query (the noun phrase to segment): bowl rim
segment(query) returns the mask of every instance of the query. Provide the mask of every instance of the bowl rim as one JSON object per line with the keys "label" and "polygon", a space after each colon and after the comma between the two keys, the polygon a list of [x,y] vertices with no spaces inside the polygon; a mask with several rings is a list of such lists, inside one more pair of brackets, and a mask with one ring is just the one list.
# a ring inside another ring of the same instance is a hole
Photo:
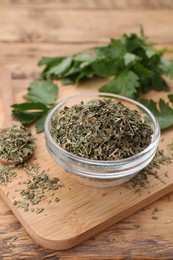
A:
{"label": "bowl rim", "polygon": [[[106,92],[97,92],[93,91],[95,92],[88,92],[86,93],[73,95],[63,99],[59,102],[55,106],[48,114],[45,123],[44,127],[45,131],[45,135],[54,147],[65,155],[74,160],[75,159],[81,162],[83,162],[91,164],[99,164],[97,165],[104,164],[111,165],[118,164],[122,164],[127,163],[133,161],[138,158],[150,151],[156,144],[159,140],[160,136],[160,129],[158,121],[150,110],[142,104],[137,101],[120,95],[108,93]],[[108,97],[123,100],[133,104],[136,105],[141,108],[148,114],[151,119],[154,126],[153,138],[151,143],[142,151],[139,153],[129,157],[117,160],[97,160],[85,158],[69,152],[64,149],[59,145],[57,144],[51,135],[50,131],[49,130],[50,121],[55,112],[63,105],[69,101],[70,100],[81,97],[86,97],[93,96],[94,100],[94,96],[101,97]]]}

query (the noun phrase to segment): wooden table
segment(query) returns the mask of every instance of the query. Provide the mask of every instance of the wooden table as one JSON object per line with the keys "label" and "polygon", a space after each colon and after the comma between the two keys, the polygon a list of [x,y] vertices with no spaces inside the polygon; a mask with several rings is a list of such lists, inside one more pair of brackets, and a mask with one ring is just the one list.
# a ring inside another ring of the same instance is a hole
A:
{"label": "wooden table", "polygon": [[[37,77],[39,73],[39,69],[36,64],[39,59],[43,56],[66,55],[90,46],[103,44],[108,42],[110,37],[119,37],[122,33],[135,32],[139,32],[139,25],[143,24],[145,30],[151,41],[157,42],[162,46],[173,48],[173,0],[158,1],[154,0],[143,1],[113,0],[71,0],[67,1],[59,0],[37,0],[33,1],[25,0],[0,0],[0,63],[8,68],[12,73],[13,79],[13,83],[16,93],[27,87],[30,81]],[[0,259],[117,259],[173,259],[173,192],[165,197],[153,204],[82,244],[72,249],[64,251],[53,251],[44,249],[34,243],[8,208],[0,198]],[[160,210],[157,213],[158,220],[152,220],[153,213],[156,208]],[[14,242],[11,238],[14,236],[18,237]]]}

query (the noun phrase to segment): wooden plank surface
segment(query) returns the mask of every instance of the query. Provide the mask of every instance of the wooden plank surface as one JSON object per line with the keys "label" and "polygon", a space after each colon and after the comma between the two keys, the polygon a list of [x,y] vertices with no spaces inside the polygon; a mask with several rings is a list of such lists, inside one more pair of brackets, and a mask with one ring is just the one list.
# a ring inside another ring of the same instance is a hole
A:
{"label": "wooden plank surface", "polygon": [[64,9],[64,8],[69,9],[86,9],[84,10],[91,9],[117,9],[119,10],[124,9],[122,10],[128,9],[126,10],[133,9],[144,9],[155,10],[162,9],[160,10],[167,9],[172,9],[173,7],[173,1],[171,0],[139,0],[130,0],[132,1],[126,0],[94,0],[79,0],[81,1],[75,0],[66,1],[62,0],[48,0],[50,1],[44,0],[1,0],[1,5],[20,7],[21,6],[29,6],[36,7],[34,6],[49,7],[54,7]]}
{"label": "wooden plank surface", "polygon": [[1,29],[1,42],[36,42],[45,43],[73,42],[77,43],[82,42],[103,42],[107,41],[112,37],[118,37],[122,35],[122,32],[130,33],[131,32],[138,32],[141,24],[145,24],[145,29],[151,41],[156,41],[160,43],[172,42],[172,30],[173,19],[172,10],[160,10],[156,11],[146,10],[128,10],[120,11],[111,9],[106,11],[104,10],[59,10],[55,8],[48,8],[28,7],[22,6],[21,8],[5,7],[2,6],[0,19]]}
{"label": "wooden plank surface", "polygon": [[[157,1],[153,0],[145,1],[114,1],[94,0],[84,1],[70,0],[72,1],[40,0],[33,1],[25,0],[2,0],[0,3],[0,16],[4,18],[1,22],[0,33],[0,61],[4,66],[8,67],[13,74],[13,84],[17,94],[17,98],[22,99],[20,95],[21,89],[26,87],[30,81],[38,75],[39,70],[36,65],[37,61],[41,56],[50,55],[68,54],[82,49],[86,47],[107,42],[111,36],[115,37],[125,32],[138,31],[139,27],[139,23],[143,23],[144,27],[150,36],[152,41],[156,41],[163,46],[173,47],[172,28],[172,11],[173,1]],[[0,200],[0,259],[59,259],[92,259],[173,259],[173,219],[172,215],[173,197],[173,192],[162,199],[118,224],[76,247],[66,251],[56,251],[46,250],[38,246],[28,235],[2,200]],[[63,13],[67,11],[74,12],[75,16],[79,16],[77,10],[84,14],[85,20],[75,19],[81,24],[76,28],[77,34],[69,36],[70,30],[75,31],[72,27],[77,24],[69,19],[65,24],[61,14],[60,19],[59,16],[58,8]],[[90,33],[89,26],[85,25],[87,17],[87,23],[95,28],[104,23],[98,19],[105,19],[105,27],[98,30],[100,34],[91,32],[92,37],[85,36],[88,42],[84,41],[81,35]],[[45,33],[43,28],[50,16],[50,21],[54,20],[54,24],[59,24],[61,33],[58,37],[57,28],[51,25],[46,25]],[[160,209],[157,214],[158,218],[156,221],[152,219],[154,208]],[[32,17],[27,16],[33,9],[36,15]],[[53,13],[57,14],[54,18],[51,14],[52,9],[56,9]],[[137,15],[137,18],[131,18],[140,12],[142,19]],[[13,241],[10,239],[16,234],[17,240]],[[42,15],[36,11],[40,8],[43,11]],[[119,21],[114,17],[113,14],[118,14]],[[112,9],[106,15],[106,9]],[[107,28],[110,22],[111,29]],[[95,13],[101,13],[94,17]],[[148,10],[151,15],[148,17]],[[36,34],[41,35],[40,39]],[[48,38],[53,35],[51,39]]]}

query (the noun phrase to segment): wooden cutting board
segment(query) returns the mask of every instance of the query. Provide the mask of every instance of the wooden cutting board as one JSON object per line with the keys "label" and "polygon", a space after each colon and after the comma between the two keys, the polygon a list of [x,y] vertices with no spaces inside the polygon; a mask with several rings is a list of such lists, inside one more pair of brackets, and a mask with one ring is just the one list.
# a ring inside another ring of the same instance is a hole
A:
{"label": "wooden cutting board", "polygon": [[[60,189],[55,191],[53,197],[47,193],[46,198],[35,207],[44,208],[44,211],[39,214],[30,211],[26,212],[21,208],[17,208],[13,204],[14,200],[19,199],[19,193],[15,190],[19,188],[19,182],[27,180],[27,175],[17,168],[17,177],[5,187],[0,185],[0,193],[3,199],[33,239],[39,244],[44,247],[57,250],[67,249],[75,246],[132,214],[149,204],[167,194],[173,190],[173,180],[172,165],[165,165],[158,171],[160,177],[165,183],[165,184],[151,176],[149,178],[149,188],[143,189],[141,193],[136,193],[123,185],[110,188],[98,188],[86,186],[77,182],[64,171],[60,166],[55,163],[46,150],[44,139],[44,133],[36,135],[36,142],[37,146],[33,160],[35,163],[39,163],[42,169],[49,170],[49,175],[58,177],[65,186]],[[82,88],[67,86],[61,88],[59,100],[70,95],[89,91],[86,87]],[[164,141],[160,142],[160,147],[166,148],[172,141],[173,137],[171,129],[163,133]],[[21,101],[23,91],[16,96],[16,101]],[[50,196],[52,200],[57,197],[60,199],[57,203],[53,202],[49,204]],[[3,119],[3,110],[0,105],[0,123]],[[93,91],[97,87],[93,85],[89,90]],[[168,177],[165,174],[167,171]],[[34,129],[31,130],[35,133]]]}

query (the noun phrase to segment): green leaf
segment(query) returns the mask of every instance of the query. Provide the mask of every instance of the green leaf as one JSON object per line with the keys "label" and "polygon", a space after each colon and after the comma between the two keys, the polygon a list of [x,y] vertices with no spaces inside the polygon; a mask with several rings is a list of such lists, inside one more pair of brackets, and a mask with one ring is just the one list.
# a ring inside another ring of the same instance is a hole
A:
{"label": "green leaf", "polygon": [[58,95],[58,86],[51,81],[50,80],[46,81],[47,80],[43,80],[41,81],[35,81],[31,82],[30,86],[29,87],[27,95],[25,97],[30,100],[36,102],[40,102],[46,105],[51,105],[55,103]]}
{"label": "green leaf", "polygon": [[80,73],[80,75],[79,73],[75,79],[75,83],[77,83],[82,80],[88,78],[92,78],[94,74],[92,70],[88,67],[87,68],[86,67],[84,71],[83,69]]}
{"label": "green leaf", "polygon": [[93,60],[93,55],[86,53],[79,53],[75,55],[74,56],[73,60],[75,61],[82,62],[89,61]]}
{"label": "green leaf", "polygon": [[146,93],[152,89],[156,90],[157,91],[169,91],[169,87],[166,81],[157,73],[153,74],[151,78],[147,82],[147,84],[143,85],[142,88],[143,93]]}
{"label": "green leaf", "polygon": [[45,111],[41,116],[36,122],[35,124],[37,133],[39,133],[43,131],[44,131],[44,124],[49,111]]}
{"label": "green leaf", "polygon": [[63,85],[70,85],[74,83],[74,81],[72,79],[68,78],[64,78],[62,81]]}
{"label": "green leaf", "polygon": [[172,104],[173,102],[173,94],[169,94],[168,97],[169,100]]}
{"label": "green leaf", "polygon": [[140,59],[139,57],[132,53],[127,52],[124,56],[124,62],[126,66],[130,64],[133,64]]}
{"label": "green leaf", "polygon": [[[12,107],[13,108],[12,113],[15,119],[16,119],[25,125],[29,125],[35,123],[36,127],[37,133],[39,133],[44,130],[44,122],[50,109],[44,104],[37,102],[39,103],[29,102],[31,103],[27,103],[13,104]],[[35,110],[34,112],[32,111]]]}
{"label": "green leaf", "polygon": [[124,34],[122,38],[121,37],[121,42],[123,42],[126,47],[127,52],[134,53],[134,54],[138,54],[140,50],[143,50],[143,48],[142,48],[145,44],[145,42],[147,38],[142,36],[141,37],[134,33],[130,33],[132,34]]}
{"label": "green leaf", "polygon": [[164,58],[161,58],[160,65],[159,64],[160,69],[164,72],[163,73],[171,78],[173,78],[173,60],[168,60]]}
{"label": "green leaf", "polygon": [[52,64],[61,62],[64,58],[65,57],[43,57],[38,63],[37,65],[39,66],[48,65],[52,65]]}
{"label": "green leaf", "polygon": [[97,56],[99,59],[104,58],[113,60],[118,59],[119,59],[123,58],[126,52],[127,52],[126,47],[122,41],[120,40],[115,39],[111,39],[111,43],[109,45],[102,47],[97,47],[93,48],[93,49],[97,55]]}
{"label": "green leaf", "polygon": [[[150,99],[151,100],[143,99],[138,100],[145,106],[154,114],[157,119],[159,123],[160,127],[162,130],[167,128],[173,126],[173,108],[170,107],[169,103],[166,102],[162,99],[160,99],[158,103]],[[172,100],[172,97],[171,98]]]}
{"label": "green leaf", "polygon": [[159,51],[157,51],[150,45],[147,46],[146,44],[144,47],[143,45],[143,48],[145,51],[146,56],[149,58],[154,57],[152,56],[157,55],[157,52]]}
{"label": "green leaf", "polygon": [[16,119],[21,122],[21,123],[25,125],[29,125],[33,123],[41,117],[44,113],[43,111],[41,112],[25,112],[18,110],[14,110],[13,109],[12,114],[14,117]]}
{"label": "green leaf", "polygon": [[96,61],[96,62],[92,64],[92,68],[94,72],[95,75],[102,77],[107,77],[115,75],[117,71],[117,67],[118,67],[120,62],[117,60],[99,60],[101,61]]}
{"label": "green leaf", "polygon": [[140,63],[138,63],[134,65],[133,68],[134,72],[137,74],[140,79],[141,81],[141,79],[144,80],[152,77],[153,73],[153,72],[146,67]]}
{"label": "green leaf", "polygon": [[61,62],[56,65],[51,67],[48,71],[47,73],[49,74],[53,74],[59,76],[63,76],[69,69],[72,63],[72,56],[68,56],[61,61]]}
{"label": "green leaf", "polygon": [[139,79],[137,75],[132,71],[123,71],[119,76],[115,78],[111,81],[106,84],[99,89],[100,92],[105,92],[118,94],[124,96],[131,98],[135,98],[136,97],[139,86]]}
{"label": "green leaf", "polygon": [[20,111],[33,110],[47,110],[47,106],[44,104],[39,102],[35,103],[37,102],[24,102],[26,103],[15,104],[14,103],[11,107],[15,109]]}

